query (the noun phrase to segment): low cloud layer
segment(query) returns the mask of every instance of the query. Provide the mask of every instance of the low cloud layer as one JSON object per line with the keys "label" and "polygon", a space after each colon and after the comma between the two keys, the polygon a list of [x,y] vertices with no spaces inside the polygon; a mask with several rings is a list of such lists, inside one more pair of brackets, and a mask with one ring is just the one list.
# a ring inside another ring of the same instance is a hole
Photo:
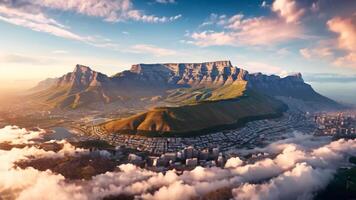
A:
{"label": "low cloud layer", "polygon": [[[120,165],[117,171],[96,175],[90,180],[66,180],[62,175],[53,173],[49,170],[45,171],[40,171],[30,167],[23,169],[14,167],[14,163],[22,159],[30,159],[47,156],[53,157],[57,156],[62,157],[70,154],[87,153],[82,149],[77,149],[63,140],[63,149],[58,152],[48,151],[34,147],[14,148],[8,151],[0,150],[0,181],[0,198],[5,199],[52,199],[54,193],[57,199],[102,199],[103,197],[120,195],[133,196],[137,199],[158,200],[163,199],[184,200],[202,196],[221,188],[228,188],[232,193],[234,199],[310,199],[318,191],[325,187],[332,178],[337,168],[345,163],[349,155],[356,155],[356,140],[340,140],[331,142],[328,138],[316,138],[311,136],[298,134],[293,138],[280,141],[260,149],[241,151],[240,153],[259,155],[254,159],[245,161],[237,157],[230,158],[226,164],[225,168],[219,168],[215,167],[209,168],[198,167],[191,171],[185,171],[179,176],[173,169],[165,173],[157,173],[128,164]],[[0,143],[12,141],[15,135],[15,143],[22,143],[29,144],[35,138],[41,137],[42,131],[28,131],[14,127],[7,127],[0,130]]]}

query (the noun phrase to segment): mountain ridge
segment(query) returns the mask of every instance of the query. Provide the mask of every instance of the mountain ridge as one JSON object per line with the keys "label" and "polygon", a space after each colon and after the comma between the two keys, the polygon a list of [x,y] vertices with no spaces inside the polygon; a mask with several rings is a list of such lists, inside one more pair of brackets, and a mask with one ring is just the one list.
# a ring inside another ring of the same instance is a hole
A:
{"label": "mountain ridge", "polygon": [[[212,88],[220,87],[243,81],[247,82],[247,88],[255,90],[266,95],[291,97],[307,101],[324,102],[331,105],[336,105],[337,103],[319,94],[313,90],[311,86],[305,83],[300,73],[283,77],[283,78],[276,75],[267,75],[260,73],[250,73],[246,70],[233,66],[230,61],[213,61],[215,62],[191,63],[172,63],[140,64],[132,65],[131,69],[120,72],[110,77],[104,74],[97,72],[86,66],[77,64],[73,71],[55,79],[50,79],[45,82],[40,83],[36,88],[43,88],[43,85],[48,84],[42,99],[45,101],[52,101],[53,107],[68,108],[75,108],[92,104],[97,103],[104,105],[129,99],[149,99],[160,95],[160,99],[167,96],[167,91],[182,88]],[[38,95],[41,91],[36,90]]]}

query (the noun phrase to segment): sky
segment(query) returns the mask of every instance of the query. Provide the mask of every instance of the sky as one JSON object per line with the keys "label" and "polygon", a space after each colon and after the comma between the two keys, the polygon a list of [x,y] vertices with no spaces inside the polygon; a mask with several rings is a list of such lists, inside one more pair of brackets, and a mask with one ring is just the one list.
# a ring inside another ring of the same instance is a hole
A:
{"label": "sky", "polygon": [[356,0],[218,0],[76,0],[0,0],[0,80],[2,89],[24,86],[32,86],[35,82],[48,77],[56,77],[73,70],[75,64],[84,64],[109,75],[128,69],[132,64],[141,63],[184,62],[199,62],[221,60],[231,60],[234,65],[255,72],[284,75],[295,72],[301,72],[307,80],[322,90],[328,91],[325,83],[335,83],[334,88],[338,84],[343,83],[352,89],[356,84]]}

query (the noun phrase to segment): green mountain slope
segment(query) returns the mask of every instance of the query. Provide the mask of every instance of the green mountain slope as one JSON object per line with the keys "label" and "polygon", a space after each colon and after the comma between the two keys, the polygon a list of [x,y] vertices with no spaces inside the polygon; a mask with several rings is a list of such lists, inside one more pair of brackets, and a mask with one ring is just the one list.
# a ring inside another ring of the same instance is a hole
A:
{"label": "green mountain slope", "polygon": [[[217,90],[212,90],[213,95],[203,101],[199,101],[192,104],[175,107],[161,107],[155,108],[146,112],[135,115],[128,118],[113,120],[102,125],[108,132],[129,133],[135,133],[153,136],[158,136],[163,135],[168,136],[178,136],[191,135],[194,133],[202,133],[211,131],[240,125],[248,121],[252,120],[279,116],[287,109],[285,104],[275,99],[249,90],[241,93],[240,97],[222,99],[217,97],[219,97],[219,91],[227,90],[224,87]],[[221,93],[223,95],[230,97],[229,93]],[[212,100],[215,98],[220,100]],[[233,85],[232,88],[237,86]]]}
{"label": "green mountain slope", "polygon": [[239,81],[232,84],[221,86],[202,87],[186,88],[181,88],[173,90],[168,91],[168,95],[169,94],[165,100],[166,102],[173,103],[180,105],[193,104],[206,101],[213,101],[233,99],[242,96],[246,88],[246,81]]}

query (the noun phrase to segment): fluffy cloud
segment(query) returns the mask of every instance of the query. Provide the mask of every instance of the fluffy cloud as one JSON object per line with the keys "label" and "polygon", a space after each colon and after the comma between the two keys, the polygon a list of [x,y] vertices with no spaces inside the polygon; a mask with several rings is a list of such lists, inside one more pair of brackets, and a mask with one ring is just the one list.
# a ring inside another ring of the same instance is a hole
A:
{"label": "fluffy cloud", "polygon": [[314,169],[310,166],[305,163],[297,163],[293,169],[287,171],[265,183],[261,184],[251,184],[247,183],[233,190],[234,195],[236,200],[243,199],[262,199],[266,200],[283,199],[312,199],[314,192],[326,186],[326,185],[332,176],[332,170],[324,169]]}
{"label": "fluffy cloud", "polygon": [[338,34],[338,44],[340,48],[351,51],[356,51],[356,19],[354,14],[352,17],[348,18],[343,18],[337,17],[330,19],[327,23],[328,26],[330,30]]}
{"label": "fluffy cloud", "polygon": [[67,39],[83,42],[90,45],[98,47],[107,47],[114,48],[118,46],[104,38],[101,38],[97,36],[85,36],[75,33],[68,27],[60,23],[54,19],[46,15],[43,11],[32,4],[27,3],[23,3],[18,5],[10,1],[10,3],[0,2],[0,20],[5,22],[30,29],[34,31],[41,32]]}
{"label": "fluffy cloud", "polygon": [[[218,45],[239,46],[243,45],[262,46],[274,45],[277,44],[290,41],[296,39],[306,39],[307,37],[304,32],[305,32],[303,27],[299,22],[300,18],[305,14],[306,10],[300,3],[294,0],[275,0],[271,6],[272,11],[278,14],[278,16],[262,17],[255,17],[247,18],[241,13],[235,15],[228,18],[224,15],[211,14],[209,19],[199,26],[202,27],[209,25],[213,25],[222,26],[223,31],[206,31],[196,32],[190,35],[193,40],[188,42],[200,46],[214,46]],[[263,1],[260,7],[268,7],[267,3]]]}
{"label": "fluffy cloud", "polygon": [[243,162],[240,158],[236,157],[237,158],[231,158],[228,160],[227,161],[225,164],[225,168],[234,168],[239,166],[243,164]]}
{"label": "fluffy cloud", "polygon": [[337,58],[335,62],[335,65],[356,67],[356,14],[354,14],[350,17],[345,17],[343,18],[339,17],[335,17],[331,19],[327,22],[328,28],[333,32],[337,33],[338,35],[337,42],[338,48],[342,49],[342,50],[346,51],[346,55]]}
{"label": "fluffy cloud", "polygon": [[19,8],[29,7],[34,8],[37,10],[41,10],[41,8],[45,8],[49,9],[65,11],[72,11],[83,15],[102,18],[106,21],[113,22],[130,20],[134,20],[147,22],[154,23],[162,22],[162,23],[176,20],[182,16],[180,15],[169,17],[159,17],[152,15],[145,15],[142,11],[134,9],[133,4],[131,0],[69,0],[65,1],[49,0],[23,0],[17,1],[11,0],[7,0],[5,3],[15,8]]}
{"label": "fluffy cloud", "polygon": [[[95,176],[90,180],[79,180],[75,181],[67,180],[61,175],[48,171],[39,171],[30,167],[25,169],[14,168],[13,166],[16,161],[23,159],[33,159],[30,157],[57,156],[64,156],[69,153],[82,152],[64,141],[65,145],[61,151],[57,152],[46,151],[35,147],[14,148],[9,151],[0,151],[0,180],[0,193],[11,199],[51,199],[55,193],[57,199],[72,199],[84,200],[91,199],[101,199],[108,196],[127,195],[140,199],[154,200],[167,199],[181,200],[194,198],[205,195],[220,188],[231,188],[235,199],[311,199],[314,193],[326,186],[339,166],[344,164],[345,158],[350,155],[356,155],[356,140],[340,140],[331,142],[329,138],[315,137],[308,135],[296,135],[295,137],[276,142],[264,148],[249,150],[249,153],[259,154],[264,152],[271,156],[263,157],[243,162],[237,157],[230,158],[225,168],[219,168],[215,167],[209,168],[198,167],[191,171],[185,171],[180,176],[173,169],[163,174],[137,167],[131,164],[120,165],[117,171],[109,172]],[[31,140],[24,138],[37,138],[40,133],[28,137],[29,131],[14,127],[0,130],[3,141],[8,141],[11,137],[6,135],[16,134],[18,142]]]}
{"label": "fluffy cloud", "polygon": [[328,40],[321,40],[315,45],[311,47],[305,48],[300,49],[300,53],[304,58],[311,59],[326,59],[332,63],[337,66],[352,67],[356,67],[355,62],[356,64],[356,22],[355,13],[351,16],[347,17],[334,17],[328,20],[326,24],[329,30],[337,35],[337,37],[333,37]]}
{"label": "fluffy cloud", "polygon": [[101,18],[107,21],[114,22],[131,20],[152,23],[164,23],[174,21],[182,17],[179,13],[179,15],[168,17],[160,17],[153,15],[145,15],[142,11],[134,9],[131,0],[70,0],[66,1],[48,0],[7,0],[3,1],[0,1],[0,20],[5,22],[30,29],[34,31],[43,32],[59,37],[83,42],[96,47],[102,47],[114,49],[118,49],[116,44],[111,42],[107,39],[96,36],[85,36],[73,32],[70,28],[51,17],[46,14],[46,10],[56,10],[73,12],[88,16]]}
{"label": "fluffy cloud", "polygon": [[[293,23],[287,23],[283,20],[278,18],[258,17],[250,18],[245,18],[240,13],[229,18],[222,18],[218,16],[214,18],[218,25],[223,25],[224,31],[217,32],[213,31],[204,31],[191,34],[191,38],[193,39],[193,43],[199,46],[211,46],[218,45],[239,46],[243,45],[264,46],[273,45],[277,43],[287,42],[292,39],[301,39],[305,38],[302,28],[298,25]],[[205,22],[205,24],[214,24],[213,20]]]}
{"label": "fluffy cloud", "polygon": [[25,27],[31,29],[35,31],[48,33],[59,37],[81,41],[86,41],[90,39],[79,35],[72,32],[66,27],[55,20],[49,17],[42,13],[33,13],[27,10],[31,8],[25,7],[20,9],[16,8],[12,8],[7,6],[0,3],[0,20],[9,23],[16,25]]}
{"label": "fluffy cloud", "polygon": [[0,130],[0,143],[4,143],[17,144],[26,144],[33,143],[35,142],[31,140],[40,139],[44,138],[43,137],[44,132],[43,130],[37,131],[29,131],[25,129],[20,129],[19,127],[15,126],[7,126],[1,129]]}
{"label": "fluffy cloud", "polygon": [[305,9],[301,7],[298,5],[298,1],[294,0],[275,0],[272,5],[272,9],[275,13],[276,12],[289,23],[292,22],[297,22],[300,18],[305,12]]}
{"label": "fluffy cloud", "polygon": [[36,0],[30,2],[33,4],[42,7],[59,10],[68,11],[74,11],[81,14],[91,16],[104,18],[107,21],[117,21],[122,19],[120,18],[125,18],[128,11],[132,10],[132,2],[129,0],[69,0],[65,1],[47,0]]}

